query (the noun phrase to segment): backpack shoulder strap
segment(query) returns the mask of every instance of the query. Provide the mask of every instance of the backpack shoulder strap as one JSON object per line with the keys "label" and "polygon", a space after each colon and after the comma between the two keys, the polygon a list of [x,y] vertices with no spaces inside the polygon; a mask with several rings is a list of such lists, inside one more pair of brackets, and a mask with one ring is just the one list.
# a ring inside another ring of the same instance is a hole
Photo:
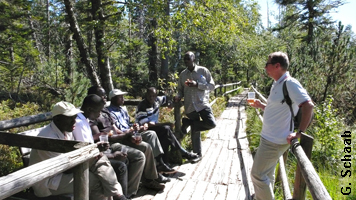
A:
{"label": "backpack shoulder strap", "polygon": [[291,113],[290,127],[290,131],[292,131],[292,126],[293,120],[295,116],[292,108],[292,102],[288,92],[286,82],[287,84],[287,79],[285,82],[284,80],[283,86],[283,90],[284,100],[283,98],[282,103],[286,102],[290,109]]}

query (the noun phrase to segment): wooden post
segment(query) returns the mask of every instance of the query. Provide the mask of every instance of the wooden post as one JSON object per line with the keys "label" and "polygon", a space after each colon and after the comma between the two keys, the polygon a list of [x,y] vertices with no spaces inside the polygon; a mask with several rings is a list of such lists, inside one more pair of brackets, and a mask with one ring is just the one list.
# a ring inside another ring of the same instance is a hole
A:
{"label": "wooden post", "polygon": [[[298,163],[295,176],[294,188],[293,199],[298,200],[305,200],[306,190],[306,184],[301,172],[300,166]],[[301,135],[300,144],[309,160],[311,159],[311,156],[313,144],[313,137],[310,136],[305,134],[303,134]]]}
{"label": "wooden post", "polygon": [[[276,177],[275,178],[275,183],[277,183],[282,182],[281,173],[281,166],[280,167],[281,163],[280,163],[278,168]],[[287,151],[278,159],[282,159],[283,157],[283,163],[286,163],[288,155],[288,151]],[[285,167],[286,166],[282,166],[284,169]]]}
{"label": "wooden post", "polygon": [[330,196],[325,187],[321,181],[320,178],[315,170],[313,166],[307,157],[304,151],[300,145],[297,139],[293,139],[291,147],[292,147],[292,151],[296,157],[303,177],[314,200],[332,200]]}
{"label": "wooden post", "polygon": [[180,135],[182,135],[181,130],[181,113],[180,109],[183,104],[181,103],[183,102],[176,102],[172,103],[174,104],[174,110],[175,126],[175,134],[180,133]]}
{"label": "wooden post", "polygon": [[74,200],[89,200],[89,161],[87,161],[74,167],[74,171],[73,175],[74,179]]}
{"label": "wooden post", "polygon": [[283,193],[284,195],[284,199],[287,200],[292,199],[292,197],[289,186],[287,174],[286,176],[284,157],[285,156],[281,156],[279,159],[279,171],[282,184]]}

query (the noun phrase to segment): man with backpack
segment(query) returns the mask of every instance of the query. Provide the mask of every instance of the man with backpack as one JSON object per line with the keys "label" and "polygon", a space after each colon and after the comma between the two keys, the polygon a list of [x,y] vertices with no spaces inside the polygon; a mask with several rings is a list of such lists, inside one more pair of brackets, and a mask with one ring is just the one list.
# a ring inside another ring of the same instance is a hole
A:
{"label": "man with backpack", "polygon": [[[260,144],[254,158],[254,162],[251,172],[251,176],[255,191],[255,199],[260,200],[274,200],[273,187],[275,178],[274,177],[275,168],[279,158],[289,147],[292,140],[296,138],[300,138],[301,134],[306,130],[311,120],[314,105],[310,97],[307,92],[295,78],[291,77],[288,71],[289,61],[287,54],[280,52],[275,52],[268,55],[268,60],[265,66],[265,70],[268,76],[274,79],[274,82],[271,88],[269,96],[267,100],[267,104],[262,103],[261,101],[256,99],[254,103],[250,106],[264,110],[263,121],[263,125],[261,133]],[[298,127],[294,127],[293,118],[298,112],[299,108],[301,111],[301,119]],[[285,97],[289,96],[292,103],[290,108]],[[288,96],[283,89],[284,83],[288,92]],[[297,131],[292,131],[297,128]]]}

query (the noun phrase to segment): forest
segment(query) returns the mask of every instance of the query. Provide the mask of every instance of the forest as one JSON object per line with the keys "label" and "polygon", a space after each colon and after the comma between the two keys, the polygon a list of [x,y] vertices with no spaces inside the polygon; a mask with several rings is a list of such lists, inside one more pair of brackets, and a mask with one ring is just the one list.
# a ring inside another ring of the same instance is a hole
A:
{"label": "forest", "polygon": [[[115,87],[128,92],[132,98],[141,97],[148,86],[154,86],[169,94],[174,94],[179,73],[185,68],[182,57],[186,51],[194,51],[198,64],[207,67],[211,72],[216,84],[222,84],[241,81],[244,87],[248,87],[252,84],[267,96],[273,81],[263,71],[269,53],[276,51],[286,52],[290,59],[290,74],[301,82],[317,105],[324,124],[319,124],[319,138],[326,138],[329,132],[325,131],[331,122],[324,119],[338,120],[336,124],[331,124],[332,128],[340,124],[355,131],[356,111],[356,84],[354,80],[356,76],[356,37],[350,25],[332,19],[330,13],[348,2],[341,0],[274,0],[280,10],[277,17],[279,22],[269,27],[263,27],[258,3],[253,0],[199,0],[195,1],[181,0],[61,0],[1,0],[0,5],[0,96],[1,104],[0,119],[5,120],[38,113],[48,112],[53,104],[61,100],[68,101],[79,107],[90,85],[101,85],[107,92]],[[353,140],[353,152],[356,146]]]}

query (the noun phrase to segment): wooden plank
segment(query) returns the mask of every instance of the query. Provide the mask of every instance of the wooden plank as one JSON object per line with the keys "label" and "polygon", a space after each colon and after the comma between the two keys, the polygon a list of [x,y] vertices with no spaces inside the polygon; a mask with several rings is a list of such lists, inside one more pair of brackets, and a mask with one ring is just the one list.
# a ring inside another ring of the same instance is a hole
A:
{"label": "wooden plank", "polygon": [[220,155],[217,160],[216,165],[214,169],[214,173],[211,174],[210,183],[223,184],[224,184],[223,181],[224,177],[229,176],[230,174],[232,162],[232,157],[233,156],[229,155],[229,151],[226,147],[227,141],[225,141],[222,146],[223,146]]}
{"label": "wooden plank", "polygon": [[0,178],[0,199],[8,197],[23,190],[36,183],[46,178],[65,171],[94,157],[100,154],[96,144],[92,144],[71,152],[63,154],[58,156],[35,164]]}
{"label": "wooden plank", "polygon": [[46,112],[48,113],[44,113],[36,115],[27,116],[9,120],[1,121],[0,122],[0,130],[6,130],[17,127],[26,126],[28,125],[37,123],[51,120],[52,119],[52,115],[51,112]]}
{"label": "wooden plank", "polygon": [[215,198],[215,200],[224,200],[226,199],[227,191],[228,186],[226,185],[217,185],[217,194]]}
{"label": "wooden plank", "polygon": [[205,192],[207,187],[208,187],[208,182],[202,181],[198,181],[197,183],[198,187],[197,188],[192,195],[190,199],[195,200],[201,200],[204,195]]}
{"label": "wooden plank", "polygon": [[32,148],[41,150],[52,151],[62,153],[64,153],[77,149],[77,147],[88,145],[90,143],[86,143],[77,141],[62,140],[50,138],[30,136],[18,134],[9,133],[0,131],[0,144],[3,144],[13,146],[18,146]]}
{"label": "wooden plank", "polygon": [[178,181],[173,185],[174,189],[169,191],[167,195],[167,199],[178,199],[179,196],[181,192],[184,188],[187,183],[187,180],[181,180],[183,181]]}
{"label": "wooden plank", "polygon": [[230,175],[228,178],[228,184],[242,184],[242,176],[243,176],[241,168],[242,168],[241,163],[243,161],[241,161],[236,149],[235,149],[233,154],[232,155],[232,163]]}
{"label": "wooden plank", "polygon": [[218,154],[219,156],[221,145],[217,140],[213,140],[212,143],[211,147],[208,150],[206,154],[202,160],[200,161],[198,166],[192,175],[192,179],[195,179],[205,181],[208,177],[208,171],[212,169],[210,168],[214,168],[216,161]]}
{"label": "wooden plank", "polygon": [[244,196],[244,192],[242,188],[243,188],[243,186],[238,184],[229,184],[228,187],[227,193],[226,200],[233,200],[240,199],[240,196]]}
{"label": "wooden plank", "polygon": [[218,189],[215,184],[213,184],[209,183],[207,187],[203,197],[202,199],[207,200],[214,200],[217,195]]}
{"label": "wooden plank", "polygon": [[[176,199],[181,200],[185,200],[190,199],[196,189],[200,189],[199,187],[201,186],[197,185],[198,182],[194,180],[188,180],[187,183],[181,192],[178,198]],[[170,200],[170,197],[169,198]]]}

